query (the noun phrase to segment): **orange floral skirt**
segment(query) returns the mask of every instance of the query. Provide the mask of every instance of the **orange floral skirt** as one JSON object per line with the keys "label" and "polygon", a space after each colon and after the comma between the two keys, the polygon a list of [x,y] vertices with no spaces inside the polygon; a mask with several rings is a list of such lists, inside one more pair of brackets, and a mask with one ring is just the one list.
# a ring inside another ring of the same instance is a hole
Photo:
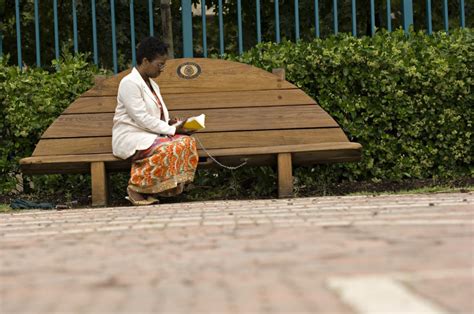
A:
{"label": "orange floral skirt", "polygon": [[[163,195],[172,196],[182,192],[182,188],[185,184],[193,181],[199,158],[197,151],[195,139],[189,136],[181,135],[166,137],[158,137],[155,141],[152,146],[145,150],[137,151],[132,160],[131,175],[128,187],[133,190],[140,193],[153,194],[163,193]],[[165,193],[167,192],[177,192],[175,193]]]}

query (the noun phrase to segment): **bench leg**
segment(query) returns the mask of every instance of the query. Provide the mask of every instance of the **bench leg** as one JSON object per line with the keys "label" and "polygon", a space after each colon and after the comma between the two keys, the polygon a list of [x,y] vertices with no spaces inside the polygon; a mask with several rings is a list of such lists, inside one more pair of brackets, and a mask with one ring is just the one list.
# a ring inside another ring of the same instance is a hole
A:
{"label": "bench leg", "polygon": [[292,158],[291,153],[279,153],[278,156],[278,194],[279,198],[292,197],[293,195],[293,187],[292,164]]}
{"label": "bench leg", "polygon": [[107,206],[108,200],[108,192],[107,175],[104,162],[92,162],[91,164],[92,198],[92,206],[96,207],[103,206]]}

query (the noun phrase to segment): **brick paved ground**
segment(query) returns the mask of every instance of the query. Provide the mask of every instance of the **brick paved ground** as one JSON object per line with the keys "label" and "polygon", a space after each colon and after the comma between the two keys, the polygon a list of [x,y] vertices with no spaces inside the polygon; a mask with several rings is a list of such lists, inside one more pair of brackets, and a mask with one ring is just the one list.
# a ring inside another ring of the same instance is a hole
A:
{"label": "brick paved ground", "polygon": [[0,215],[0,313],[8,313],[261,313],[378,313],[383,305],[387,311],[401,310],[410,305],[424,307],[426,313],[474,313],[474,193],[447,194],[305,198],[284,200],[227,201],[171,204],[138,208],[131,207],[58,211],[33,211]]}

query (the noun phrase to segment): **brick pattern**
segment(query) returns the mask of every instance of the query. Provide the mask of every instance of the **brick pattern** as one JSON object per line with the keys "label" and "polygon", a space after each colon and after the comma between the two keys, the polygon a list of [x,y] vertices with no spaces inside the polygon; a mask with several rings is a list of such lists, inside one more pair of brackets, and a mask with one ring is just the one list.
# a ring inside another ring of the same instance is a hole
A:
{"label": "brick pattern", "polygon": [[[474,193],[444,194],[332,197],[273,200],[203,202],[171,204],[135,208],[131,207],[53,211],[30,211],[0,215],[0,311],[4,313],[169,313],[275,313],[353,312],[327,285],[327,278],[378,274],[403,280],[416,293],[429,298],[447,310],[457,312],[474,311],[470,296],[474,294],[473,274],[474,260]],[[443,281],[451,287],[461,284],[472,283],[465,289],[452,289],[449,294],[444,294]]]}

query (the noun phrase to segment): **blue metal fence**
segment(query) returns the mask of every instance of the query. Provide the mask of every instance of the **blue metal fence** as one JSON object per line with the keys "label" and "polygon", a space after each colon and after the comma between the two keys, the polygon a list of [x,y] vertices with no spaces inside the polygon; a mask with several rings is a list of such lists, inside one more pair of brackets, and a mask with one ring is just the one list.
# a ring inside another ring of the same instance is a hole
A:
{"label": "blue metal fence", "polygon": [[[255,35],[257,44],[262,42],[262,20],[261,11],[262,7],[261,0],[255,0],[255,19],[256,34],[244,34],[243,25],[242,0],[236,0],[237,44],[239,54],[244,53],[244,36],[251,37]],[[191,0],[181,0],[182,16],[182,36],[183,44],[182,54],[185,58],[194,56],[193,37],[193,17]],[[115,0],[110,0],[111,37],[113,68],[116,74],[118,71],[117,44]],[[91,0],[92,56],[95,64],[99,65],[98,35],[96,9],[96,0]],[[20,0],[15,0],[16,45],[18,66],[22,67],[22,44]],[[36,65],[41,67],[41,50],[40,21],[38,4],[40,0],[34,0],[35,45],[36,57]],[[225,53],[224,11],[223,0],[218,0],[217,14],[218,22],[218,50],[221,55]],[[202,53],[203,57],[208,57],[208,40],[206,8],[206,0],[201,0],[201,24],[199,29],[202,33]],[[407,32],[414,20],[413,4],[412,0],[401,0],[402,26]],[[132,64],[136,65],[135,45],[136,47],[135,15],[134,0],[129,0],[130,20],[130,46],[132,58]],[[59,58],[60,53],[59,40],[58,5],[57,0],[53,0],[54,34],[54,44],[55,58]],[[79,38],[77,8],[76,0],[71,0],[72,10],[73,46],[75,53],[79,51],[78,36]],[[274,0],[274,39],[278,44],[282,39],[280,17],[280,0]],[[293,0],[294,10],[294,40],[301,40],[300,25],[300,10],[302,10],[299,0]],[[318,0],[314,0],[314,5],[312,9],[314,13],[314,37],[321,37],[321,27],[320,4]],[[350,0],[351,22],[351,29],[354,36],[358,36],[357,25],[357,7],[366,3],[359,3],[355,0]],[[332,32],[337,35],[340,25],[338,9],[341,1],[332,0]],[[432,5],[431,0],[425,0],[426,31],[430,35],[433,31],[432,18]],[[375,0],[369,0],[370,28],[369,34],[374,35],[376,30],[375,15]],[[442,0],[442,11],[444,31],[449,32],[449,23],[448,0]],[[153,0],[148,0],[148,14],[149,34],[154,35],[154,21]],[[392,4],[390,0],[384,0],[386,7],[386,27],[388,31],[392,31]],[[454,0],[459,2],[459,19],[460,27],[466,27],[465,14],[465,5],[464,0]],[[4,52],[3,46],[4,35],[0,33],[0,57]]]}

